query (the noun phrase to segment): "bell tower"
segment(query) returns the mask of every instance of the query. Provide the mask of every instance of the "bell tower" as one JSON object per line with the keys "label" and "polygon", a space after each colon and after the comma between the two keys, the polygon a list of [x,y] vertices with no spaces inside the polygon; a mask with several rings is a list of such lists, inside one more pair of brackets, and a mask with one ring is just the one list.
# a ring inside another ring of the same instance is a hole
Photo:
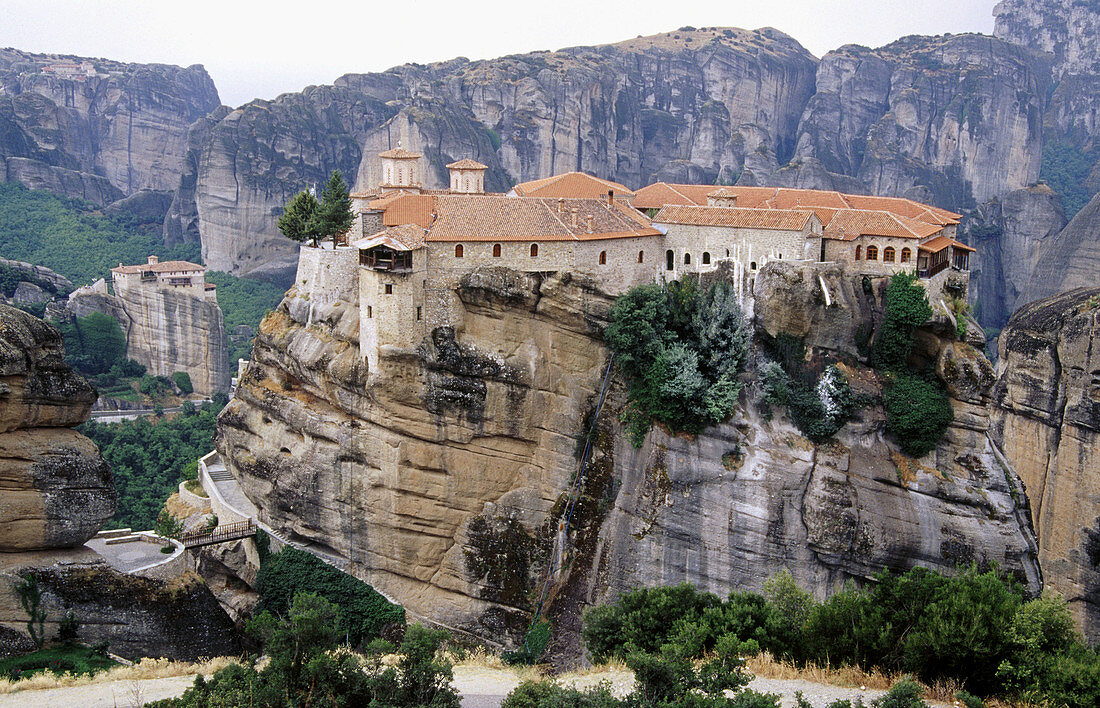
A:
{"label": "bell tower", "polygon": [[381,190],[419,187],[420,183],[418,171],[418,162],[422,155],[403,148],[399,142],[398,147],[379,153],[382,163],[382,179],[380,184]]}

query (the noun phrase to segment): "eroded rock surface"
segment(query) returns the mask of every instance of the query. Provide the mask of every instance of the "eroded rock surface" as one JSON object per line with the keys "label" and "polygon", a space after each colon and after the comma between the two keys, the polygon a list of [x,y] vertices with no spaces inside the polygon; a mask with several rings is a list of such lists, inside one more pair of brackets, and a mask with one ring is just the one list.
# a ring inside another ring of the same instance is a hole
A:
{"label": "eroded rock surface", "polygon": [[1025,485],[1040,546],[1040,557],[1048,586],[1066,596],[1089,637],[1100,635],[1100,288],[1077,289],[1028,305],[1015,314],[999,339],[998,379],[994,392],[993,426],[1005,455]]}
{"label": "eroded rock surface", "polygon": [[20,310],[0,305],[0,552],[78,546],[95,534],[115,512],[116,495],[110,470],[92,442],[69,427],[86,421],[97,392],[64,362],[61,335],[54,327]]}
{"label": "eroded rock surface", "polygon": [[[312,303],[293,290],[261,326],[251,366],[219,422],[217,448],[268,524],[345,560],[349,569],[418,616],[505,645],[523,636],[552,558],[561,569],[550,585],[550,612],[563,635],[576,635],[580,608],[634,586],[686,581],[721,592],[740,587],[754,589],[784,566],[818,595],[848,579],[919,564],[950,571],[960,562],[998,562],[1037,590],[1040,580],[1030,528],[1013,480],[996,462],[987,438],[992,370],[978,351],[928,334],[927,354],[955,379],[955,421],[937,450],[919,461],[903,457],[884,436],[882,409],[871,406],[830,445],[811,445],[781,414],[765,422],[750,381],[734,419],[693,438],[652,430],[640,450],[633,449],[617,416],[625,403],[622,382],[613,382],[593,439],[594,453],[564,546],[559,534],[586,429],[609,357],[600,336],[611,298],[570,276],[518,274],[501,268],[472,272],[456,290],[463,312],[449,327],[435,329],[417,349],[383,351],[378,371],[367,372],[356,343],[358,315],[353,302]],[[829,305],[817,279],[778,261],[759,274],[770,296],[757,298],[758,323],[801,336],[819,354],[846,356],[871,393],[875,385],[850,349],[860,327],[880,306],[884,280],[865,290],[860,280],[825,272]],[[577,656],[578,646],[563,638],[559,650]]]}

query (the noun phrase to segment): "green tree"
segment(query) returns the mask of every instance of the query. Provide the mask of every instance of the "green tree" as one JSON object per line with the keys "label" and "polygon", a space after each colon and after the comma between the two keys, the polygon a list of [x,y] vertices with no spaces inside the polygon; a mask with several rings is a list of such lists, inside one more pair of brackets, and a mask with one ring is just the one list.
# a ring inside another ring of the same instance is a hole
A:
{"label": "green tree", "polygon": [[886,429],[897,441],[904,453],[919,458],[934,449],[953,419],[953,410],[942,385],[937,380],[930,380],[909,374],[899,374],[894,382],[883,392],[883,402],[887,416]]}
{"label": "green tree", "polygon": [[190,375],[186,372],[174,372],[172,375],[172,379],[178,389],[184,394],[191,394],[194,390]]}
{"label": "green tree", "polygon": [[339,171],[333,171],[322,190],[322,197],[316,213],[318,228],[321,237],[332,237],[334,245],[338,235],[347,231],[351,226],[354,220],[348,186],[344,181]]}
{"label": "green tree", "polygon": [[278,220],[277,224],[281,233],[288,238],[297,242],[313,241],[313,245],[317,246],[318,239],[322,234],[319,218],[319,204],[316,198],[308,191],[301,191],[292,197],[284,208],[283,213]]}
{"label": "green tree", "polygon": [[918,284],[915,274],[897,273],[892,277],[886,293],[885,316],[875,339],[872,357],[875,368],[881,370],[904,370],[912,345],[914,329],[928,322],[933,313],[928,301],[926,291]]}

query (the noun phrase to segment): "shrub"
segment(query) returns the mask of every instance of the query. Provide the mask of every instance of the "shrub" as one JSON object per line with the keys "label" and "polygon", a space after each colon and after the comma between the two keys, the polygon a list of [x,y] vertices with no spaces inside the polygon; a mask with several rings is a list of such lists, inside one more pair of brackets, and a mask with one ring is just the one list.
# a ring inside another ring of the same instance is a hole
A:
{"label": "shrub", "polygon": [[884,391],[883,400],[887,418],[886,429],[895,439],[906,454],[915,457],[920,457],[934,449],[953,419],[953,410],[942,384],[938,381],[925,379],[909,374],[899,374],[893,383]]}
{"label": "shrub", "polygon": [[737,377],[744,365],[750,335],[732,287],[721,281],[702,288],[694,277],[661,285],[644,285],[633,288],[616,300],[611,312],[611,322],[604,332],[605,340],[616,355],[616,363],[630,380],[631,436],[637,445],[644,436],[642,422],[647,418],[662,421],[678,431],[697,432],[706,426],[727,420],[736,405],[741,386]]}
{"label": "shrub", "polygon": [[927,704],[922,700],[923,690],[917,682],[909,678],[904,678],[892,686],[886,694],[871,703],[876,708],[928,708]]}
{"label": "shrub", "polygon": [[315,593],[336,605],[342,612],[340,632],[355,646],[378,637],[382,628],[389,623],[404,622],[405,616],[403,608],[388,601],[369,585],[326,564],[311,554],[292,547],[286,547],[281,552],[269,555],[262,563],[257,579],[257,589],[261,596],[258,611],[266,610],[278,614],[284,614],[298,591]]}
{"label": "shrub", "polygon": [[885,303],[885,315],[874,342],[872,360],[876,369],[883,370],[900,370],[905,368],[912,344],[913,330],[927,322],[933,314],[924,289],[917,284],[916,275],[899,272],[893,276],[887,289]]}
{"label": "shrub", "polygon": [[685,583],[681,585],[638,589],[624,594],[614,603],[587,609],[584,613],[582,635],[587,649],[596,663],[612,658],[624,658],[632,651],[654,654],[669,640],[674,626],[684,622],[694,622],[700,620],[705,609],[718,607],[722,604],[718,597],[710,593],[700,592],[690,584]]}
{"label": "shrub", "polygon": [[185,395],[193,393],[194,390],[190,376],[187,372],[176,372],[172,374],[172,380],[177,388]]}

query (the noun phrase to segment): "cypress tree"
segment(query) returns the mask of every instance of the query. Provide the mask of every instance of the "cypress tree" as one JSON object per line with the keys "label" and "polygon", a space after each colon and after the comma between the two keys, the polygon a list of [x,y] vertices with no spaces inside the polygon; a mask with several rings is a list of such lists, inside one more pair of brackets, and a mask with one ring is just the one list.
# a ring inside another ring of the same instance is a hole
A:
{"label": "cypress tree", "polygon": [[320,234],[322,238],[331,236],[335,247],[336,236],[348,230],[351,226],[354,220],[349,190],[339,171],[333,171],[322,190],[322,197],[317,213]]}
{"label": "cypress tree", "polygon": [[290,199],[278,221],[278,227],[285,237],[298,242],[303,242],[311,238],[315,247],[320,234],[318,217],[319,205],[315,197],[307,191],[301,191]]}

